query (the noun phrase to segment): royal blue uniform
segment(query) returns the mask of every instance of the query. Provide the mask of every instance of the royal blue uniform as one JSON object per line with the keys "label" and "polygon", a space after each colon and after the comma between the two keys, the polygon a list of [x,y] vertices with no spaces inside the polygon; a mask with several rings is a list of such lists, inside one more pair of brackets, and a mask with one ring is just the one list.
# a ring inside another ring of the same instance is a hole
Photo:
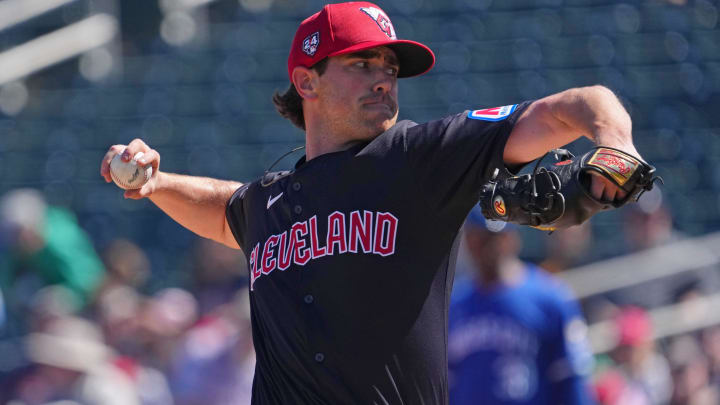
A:
{"label": "royal blue uniform", "polygon": [[586,328],[576,301],[567,287],[538,267],[526,263],[525,278],[516,285],[497,285],[484,290],[469,280],[459,284],[453,294],[453,303],[450,310],[449,353],[451,405],[507,404],[540,405],[560,405],[593,404],[586,378],[592,367],[592,356],[587,344]]}
{"label": "royal blue uniform", "polygon": [[488,181],[496,167],[501,167],[504,146],[517,118],[529,103],[475,113],[467,112],[420,125],[403,120],[373,140],[342,151],[321,155],[309,161],[301,159],[290,173],[276,173],[239,188],[227,205],[227,221],[249,261],[251,313],[257,362],[253,388],[253,404],[447,404],[447,314],[452,283],[458,231],[471,208],[477,203],[481,186]]}

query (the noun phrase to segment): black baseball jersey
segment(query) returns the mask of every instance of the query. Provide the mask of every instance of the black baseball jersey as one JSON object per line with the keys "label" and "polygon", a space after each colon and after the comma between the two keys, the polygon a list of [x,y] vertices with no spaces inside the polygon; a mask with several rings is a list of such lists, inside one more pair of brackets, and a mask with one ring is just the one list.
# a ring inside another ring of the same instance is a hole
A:
{"label": "black baseball jersey", "polygon": [[233,233],[249,259],[252,330],[257,359],[253,388],[253,404],[293,405],[308,404],[447,404],[447,319],[449,295],[452,286],[457,234],[469,210],[477,203],[481,187],[502,163],[504,145],[518,116],[529,103],[471,111],[420,125],[403,120],[373,140],[342,151],[325,154],[308,161],[301,159],[292,172],[271,175],[237,189],[227,205],[227,218]]}

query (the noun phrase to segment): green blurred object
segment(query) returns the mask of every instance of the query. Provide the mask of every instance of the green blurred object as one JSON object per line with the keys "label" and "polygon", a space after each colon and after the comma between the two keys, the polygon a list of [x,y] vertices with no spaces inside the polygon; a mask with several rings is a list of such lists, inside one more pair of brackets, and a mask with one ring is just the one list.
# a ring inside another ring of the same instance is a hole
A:
{"label": "green blurred object", "polygon": [[38,237],[39,249],[33,249],[24,242],[20,234],[32,231],[30,229],[16,230],[18,238],[10,245],[7,253],[0,263],[0,287],[8,296],[8,300],[28,300],[32,297],[24,295],[27,291],[18,291],[14,288],[18,280],[26,275],[39,277],[44,286],[58,284],[67,288],[75,294],[83,306],[90,300],[104,273],[104,267],[86,233],[79,227],[75,215],[63,208],[48,206],[45,211],[44,223],[41,228],[42,232]]}

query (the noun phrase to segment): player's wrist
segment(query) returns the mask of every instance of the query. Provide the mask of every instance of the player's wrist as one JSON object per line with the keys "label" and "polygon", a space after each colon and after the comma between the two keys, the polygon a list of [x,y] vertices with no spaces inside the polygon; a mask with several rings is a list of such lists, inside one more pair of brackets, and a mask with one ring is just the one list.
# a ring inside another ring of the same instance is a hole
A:
{"label": "player's wrist", "polygon": [[608,141],[606,142],[598,142],[596,146],[601,147],[607,147],[619,150],[636,158],[645,163],[646,163],[632,142],[624,142],[620,141],[614,142]]}
{"label": "player's wrist", "polygon": [[636,148],[633,143],[632,138],[631,131],[627,130],[602,128],[604,129],[597,130],[593,135],[594,144],[599,147],[607,147],[614,148],[638,157],[640,156]]}
{"label": "player's wrist", "polygon": [[156,194],[161,193],[169,189],[170,188],[171,180],[169,177],[169,173],[161,171],[157,171],[151,179],[152,185],[152,193],[147,197],[151,197]]}

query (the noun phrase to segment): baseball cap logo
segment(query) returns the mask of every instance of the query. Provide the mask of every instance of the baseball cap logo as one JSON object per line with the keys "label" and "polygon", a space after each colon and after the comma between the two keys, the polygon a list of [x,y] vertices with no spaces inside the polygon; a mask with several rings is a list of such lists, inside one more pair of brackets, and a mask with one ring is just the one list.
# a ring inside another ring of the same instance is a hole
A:
{"label": "baseball cap logo", "polygon": [[319,44],[320,40],[320,36],[319,32],[315,32],[304,39],[302,46],[302,49],[304,53],[311,57],[314,56],[317,51]]}
{"label": "baseball cap logo", "polygon": [[384,33],[391,39],[397,39],[394,29],[390,20],[382,11],[374,7],[361,7],[360,10],[362,11],[373,19]]}

